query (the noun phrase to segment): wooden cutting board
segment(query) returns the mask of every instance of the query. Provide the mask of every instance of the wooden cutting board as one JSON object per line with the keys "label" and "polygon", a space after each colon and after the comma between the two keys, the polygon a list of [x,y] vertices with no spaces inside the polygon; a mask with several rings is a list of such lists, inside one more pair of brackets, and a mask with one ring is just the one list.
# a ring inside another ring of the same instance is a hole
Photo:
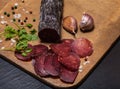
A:
{"label": "wooden cutting board", "polygon": [[[51,78],[53,77],[44,78],[37,76],[32,65],[32,62],[24,62],[19,60],[14,56],[14,52],[8,51],[0,51],[0,54],[1,56],[6,58],[19,66],[23,69],[37,77],[42,81],[55,87],[64,88],[76,86],[76,85],[81,83],[81,82],[89,73],[101,59],[103,55],[104,55],[114,42],[120,35],[120,0],[77,0],[64,0],[64,10],[63,17],[68,16],[74,16],[77,20],[79,25],[83,12],[85,12],[93,16],[95,23],[95,28],[92,32],[84,33],[82,33],[79,29],[76,38],[85,37],[91,41],[92,41],[94,49],[94,52],[92,56],[90,56],[88,60],[90,61],[90,63],[85,65],[84,66],[84,61],[85,60],[81,59],[81,64],[83,67],[83,71],[79,73],[74,83],[72,84],[65,83],[60,81],[59,78]],[[40,4],[41,0],[25,0],[25,2],[24,3],[20,2],[23,0],[10,0],[7,5],[5,5],[3,9],[0,11],[0,15],[4,15],[3,14],[5,11],[10,13],[12,13],[12,12],[11,8],[17,1],[18,5],[18,10],[17,8],[15,12],[17,13],[21,13],[22,15],[21,19],[24,19],[25,17],[29,17],[28,22],[33,24],[34,26],[34,28],[38,29],[38,25],[40,12]],[[62,29],[62,39],[65,38],[75,38],[70,34],[66,32],[66,31]],[[10,47],[10,41],[4,41],[0,43],[0,48],[5,47]],[[12,14],[11,15],[10,17],[4,17],[4,20],[8,21],[8,24],[15,27],[15,26],[12,22],[11,24],[11,19],[13,18]],[[3,32],[5,25],[1,25],[0,23],[0,32]],[[30,42],[34,45],[40,43],[40,40],[38,40],[34,42]],[[32,22],[33,17],[34,18],[36,19],[36,22]],[[28,13],[28,11],[32,11],[34,13],[30,14]]]}

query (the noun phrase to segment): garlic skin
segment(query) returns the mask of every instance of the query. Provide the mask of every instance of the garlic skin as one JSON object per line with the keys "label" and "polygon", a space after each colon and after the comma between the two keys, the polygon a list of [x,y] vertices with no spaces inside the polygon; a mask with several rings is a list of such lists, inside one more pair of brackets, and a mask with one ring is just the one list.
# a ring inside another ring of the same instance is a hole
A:
{"label": "garlic skin", "polygon": [[64,18],[62,24],[64,29],[68,32],[74,35],[76,34],[78,28],[77,27],[77,20],[72,16],[68,16]]}
{"label": "garlic skin", "polygon": [[94,28],[94,21],[92,16],[86,13],[84,13],[80,22],[80,30],[84,32],[92,31]]}

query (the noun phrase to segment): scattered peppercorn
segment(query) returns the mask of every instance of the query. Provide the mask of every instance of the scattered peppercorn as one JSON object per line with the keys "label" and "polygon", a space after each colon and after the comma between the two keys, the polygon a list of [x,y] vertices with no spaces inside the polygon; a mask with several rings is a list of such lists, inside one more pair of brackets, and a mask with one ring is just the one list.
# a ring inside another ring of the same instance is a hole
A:
{"label": "scattered peppercorn", "polygon": [[26,20],[23,21],[26,22]]}
{"label": "scattered peppercorn", "polygon": [[10,17],[10,14],[8,12],[7,17]]}
{"label": "scattered peppercorn", "polygon": [[14,17],[13,19],[14,23],[16,20]]}
{"label": "scattered peppercorn", "polygon": [[33,19],[33,22],[36,22],[36,19]]}
{"label": "scattered peppercorn", "polygon": [[15,14],[14,10],[12,13],[13,14]]}
{"label": "scattered peppercorn", "polygon": [[21,25],[24,25],[23,21],[22,23],[21,21]]}
{"label": "scattered peppercorn", "polygon": [[14,10],[14,7],[11,7],[11,10]]}
{"label": "scattered peppercorn", "polygon": [[22,4],[23,3],[26,1],[22,0]]}
{"label": "scattered peppercorn", "polygon": [[7,12],[4,12],[4,15],[7,15]]}
{"label": "scattered peppercorn", "polygon": [[18,19],[18,23],[19,22],[22,20]]}
{"label": "scattered peppercorn", "polygon": [[83,59],[86,61],[88,61],[88,58]]}
{"label": "scattered peppercorn", "polygon": [[14,6],[15,9],[17,9],[17,6]]}
{"label": "scattered peppercorn", "polygon": [[28,20],[28,17],[25,17],[26,20]]}
{"label": "scattered peppercorn", "polygon": [[8,24],[5,25],[8,26]]}
{"label": "scattered peppercorn", "polygon": [[32,11],[29,11],[30,14],[32,14]]}

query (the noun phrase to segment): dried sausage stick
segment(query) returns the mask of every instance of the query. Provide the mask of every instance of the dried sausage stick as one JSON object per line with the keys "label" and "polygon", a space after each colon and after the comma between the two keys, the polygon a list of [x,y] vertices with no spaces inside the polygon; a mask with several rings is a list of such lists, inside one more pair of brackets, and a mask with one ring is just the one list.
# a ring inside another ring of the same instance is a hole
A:
{"label": "dried sausage stick", "polygon": [[63,10],[63,0],[42,0],[41,3],[40,13],[40,17],[39,28],[38,27],[39,31],[38,34],[40,39],[41,39],[42,42],[56,42],[60,40],[61,36],[61,22]]}

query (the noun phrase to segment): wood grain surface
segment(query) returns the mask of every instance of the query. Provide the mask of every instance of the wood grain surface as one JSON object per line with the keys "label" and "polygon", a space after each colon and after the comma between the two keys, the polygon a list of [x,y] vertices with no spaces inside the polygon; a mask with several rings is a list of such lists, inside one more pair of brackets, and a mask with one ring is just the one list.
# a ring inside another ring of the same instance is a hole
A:
{"label": "wood grain surface", "polygon": [[11,1],[9,0],[0,0],[0,10],[6,5],[8,1]]}
{"label": "wood grain surface", "polygon": [[[83,13],[84,12],[88,13],[93,16],[93,17],[95,21],[95,29],[91,32],[87,33],[83,33],[79,30],[76,36],[77,38],[84,37],[85,37],[92,41],[94,47],[94,51],[93,55],[89,57],[89,59],[90,63],[84,66],[83,67],[83,71],[79,73],[74,83],[73,84],[69,84],[62,82],[58,79],[55,79],[51,77],[47,78],[43,78],[36,75],[36,73],[35,73],[31,62],[23,62],[15,58],[14,53],[15,52],[5,51],[0,51],[0,55],[3,56],[9,60],[16,64],[30,73],[31,73],[36,76],[42,81],[46,82],[48,84],[52,85],[56,87],[66,88],[67,87],[72,87],[80,83],[95,66],[101,59],[102,57],[111,46],[114,42],[120,35],[120,25],[119,27],[120,21],[120,1],[118,0],[105,0],[107,1],[101,0],[97,1],[91,0],[64,0],[64,12],[63,17],[70,15],[70,16],[74,16],[77,20],[79,24],[79,22]],[[30,18],[29,22],[35,24],[34,25],[37,30],[39,20],[39,16],[40,10],[39,11],[40,5],[40,1],[42,0],[25,0],[25,4],[21,3],[21,0],[12,0],[12,3],[10,0],[9,3],[0,11],[0,15],[3,15],[4,11],[12,12],[11,11],[11,6],[12,6],[17,2],[19,3],[19,7],[16,11],[17,13],[21,13],[23,18],[27,16]],[[62,29],[62,39],[65,38],[74,38],[73,36]],[[6,47],[10,47],[10,42],[9,42],[3,41],[5,42],[0,43],[0,48],[4,46]],[[32,15],[24,13],[22,10],[24,8],[29,11],[33,11],[33,13]],[[3,31],[5,26],[0,24],[0,32],[2,32]],[[34,44],[32,45],[40,43],[40,40],[33,42],[30,43]],[[34,23],[32,22],[31,18],[35,18],[38,20]],[[8,18],[6,16],[5,20],[11,21],[9,20],[13,18],[12,17]],[[81,59],[81,65],[83,65],[84,61],[84,60]],[[13,24],[9,22],[9,25],[14,26]],[[46,45],[48,45],[47,43]]]}

